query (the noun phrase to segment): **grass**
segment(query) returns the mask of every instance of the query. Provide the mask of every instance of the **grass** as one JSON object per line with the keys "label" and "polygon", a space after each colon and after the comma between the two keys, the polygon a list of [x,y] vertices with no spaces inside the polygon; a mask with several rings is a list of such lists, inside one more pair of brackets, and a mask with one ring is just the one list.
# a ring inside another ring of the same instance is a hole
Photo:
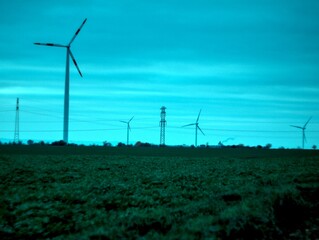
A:
{"label": "grass", "polygon": [[199,149],[149,148],[133,149],[79,147],[75,148],[38,146],[19,146],[15,148],[0,146],[0,239],[7,239],[124,239],[195,239],[315,239],[319,237],[319,205],[317,196],[319,195],[319,155],[317,151],[307,151],[247,149]]}

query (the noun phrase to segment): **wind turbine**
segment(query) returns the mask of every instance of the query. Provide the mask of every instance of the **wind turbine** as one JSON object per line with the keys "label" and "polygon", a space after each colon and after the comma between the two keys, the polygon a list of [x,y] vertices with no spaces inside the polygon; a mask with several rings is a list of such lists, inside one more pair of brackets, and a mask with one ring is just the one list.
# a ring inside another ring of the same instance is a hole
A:
{"label": "wind turbine", "polygon": [[71,45],[79,33],[83,26],[87,20],[88,19],[85,19],[74,35],[70,41],[67,45],[58,44],[54,43],[33,43],[36,45],[46,46],[53,47],[59,47],[66,48],[66,63],[65,84],[64,105],[64,117],[63,134],[63,138],[64,142],[68,143],[68,137],[69,117],[69,67],[70,69],[69,62],[70,55],[72,59],[74,64],[78,71],[81,77],[83,77],[81,72],[73,55],[71,51]]}
{"label": "wind turbine", "polygon": [[197,137],[198,129],[200,130],[203,135],[205,135],[204,133],[199,126],[199,123],[198,123],[201,112],[201,111],[200,109],[196,122],[194,123],[188,124],[181,127],[184,127],[191,126],[195,125],[195,147],[197,147]]}
{"label": "wind turbine", "polygon": [[293,127],[298,128],[302,130],[302,147],[304,150],[304,144],[306,141],[305,130],[307,125],[311,119],[313,117],[310,117],[306,123],[305,123],[303,127],[292,125],[289,126]]}
{"label": "wind turbine", "polygon": [[131,131],[130,124],[130,123],[134,117],[134,115],[130,120],[126,122],[127,121],[119,121],[126,124],[127,124],[127,147],[129,144],[129,132]]}

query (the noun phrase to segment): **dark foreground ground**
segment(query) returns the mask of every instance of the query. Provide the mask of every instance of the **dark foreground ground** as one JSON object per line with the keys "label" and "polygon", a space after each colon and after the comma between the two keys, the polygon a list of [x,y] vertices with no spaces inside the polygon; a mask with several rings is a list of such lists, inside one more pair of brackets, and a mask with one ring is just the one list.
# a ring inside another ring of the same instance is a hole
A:
{"label": "dark foreground ground", "polygon": [[134,239],[138,238],[151,239],[319,239],[319,151],[247,149],[195,149],[173,148],[119,148],[85,147],[17,146],[0,146],[0,239]]}

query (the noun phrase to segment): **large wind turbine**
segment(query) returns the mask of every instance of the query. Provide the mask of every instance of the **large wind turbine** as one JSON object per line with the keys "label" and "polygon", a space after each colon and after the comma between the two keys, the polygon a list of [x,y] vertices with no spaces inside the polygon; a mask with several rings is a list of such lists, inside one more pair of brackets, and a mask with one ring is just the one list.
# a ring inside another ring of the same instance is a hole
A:
{"label": "large wind turbine", "polygon": [[126,124],[127,124],[127,147],[129,144],[129,132],[131,131],[130,124],[130,123],[134,117],[134,115],[130,120],[126,122],[127,121],[119,121]]}
{"label": "large wind turbine", "polygon": [[307,125],[311,119],[313,117],[310,117],[306,123],[305,123],[303,127],[300,126],[290,125],[292,127],[298,128],[302,130],[302,147],[304,150],[304,144],[306,140],[305,131]]}
{"label": "large wind turbine", "polygon": [[81,29],[87,20],[88,19],[85,19],[72,38],[68,44],[66,45],[51,43],[35,43],[33,44],[39,45],[53,47],[59,47],[66,48],[66,63],[65,84],[64,105],[64,117],[63,134],[63,138],[64,142],[68,143],[68,137],[69,117],[69,67],[70,69],[69,62],[69,58],[71,55],[72,60],[80,75],[82,78],[82,74],[73,55],[71,51],[71,45],[79,33]]}
{"label": "large wind turbine", "polygon": [[198,123],[201,112],[201,111],[200,109],[196,122],[194,123],[188,124],[181,127],[185,127],[195,125],[195,147],[197,147],[197,137],[198,129],[200,130],[203,135],[205,135],[204,133],[199,126],[199,123]]}

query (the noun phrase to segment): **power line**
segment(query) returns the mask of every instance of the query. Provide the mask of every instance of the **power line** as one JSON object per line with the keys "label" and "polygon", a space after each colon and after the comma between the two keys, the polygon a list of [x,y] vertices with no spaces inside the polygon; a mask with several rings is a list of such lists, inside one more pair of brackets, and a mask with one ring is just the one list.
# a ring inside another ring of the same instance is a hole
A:
{"label": "power line", "polygon": [[[228,132],[250,132],[271,133],[293,133],[296,131],[290,130],[251,130],[239,129],[241,130],[235,129],[223,129],[207,128],[203,128],[203,130],[207,131],[211,131]],[[177,126],[169,126],[166,128],[181,129],[182,129],[182,128],[183,127]],[[315,131],[307,130],[307,132],[319,132],[319,131]],[[192,130],[193,132],[193,129],[191,129],[183,128],[184,129],[187,130]]]}
{"label": "power line", "polygon": [[[78,130],[80,129],[74,130],[68,130],[71,132],[85,132],[102,131],[109,131],[118,130],[122,130],[125,128],[118,128],[116,129],[84,129]],[[63,130],[59,129],[61,130],[20,130],[20,132],[28,133],[45,132],[60,132]],[[2,132],[13,132],[10,130],[0,130]]]}
{"label": "power line", "polygon": [[[258,133],[256,132],[263,133],[287,133],[294,132],[296,131],[280,130],[246,130],[248,129],[244,130],[230,129],[211,129],[208,128],[204,130],[215,131],[232,132],[251,132]],[[319,131],[311,131],[314,132],[319,132]]]}
{"label": "power line", "polygon": [[[261,133],[295,133],[295,131],[285,131],[265,130],[261,130],[263,131],[257,130],[240,130],[222,129],[202,129],[205,130],[212,130],[222,132],[226,131],[227,132],[242,132]],[[82,132],[89,131],[103,131],[118,130],[122,130],[126,128],[120,127],[118,128],[109,128],[89,129],[81,129],[69,130],[75,132],[79,132],[84,131]],[[53,132],[62,131],[61,129],[59,130],[20,130],[20,132]],[[158,128],[158,126],[150,126],[148,127],[135,127],[131,129],[133,130],[152,129]],[[180,127],[169,127],[167,128],[176,129],[183,129]],[[2,132],[12,132],[12,130],[0,130]],[[306,132],[317,133],[319,132],[319,131],[312,131],[310,130]],[[193,129],[189,129],[187,130],[192,130],[193,132]]]}
{"label": "power line", "polygon": [[[222,120],[222,122],[229,123],[234,123],[232,124],[239,123],[244,123],[248,124],[252,123],[257,124],[289,124],[287,125],[297,121],[289,121],[291,122],[283,121],[259,121],[253,120],[255,121],[243,120]],[[39,112],[27,110],[22,110],[20,109],[21,112],[30,113],[30,114],[39,115],[57,118],[62,119],[62,116],[58,116],[60,115],[60,112],[56,111],[50,111],[55,113],[57,114],[54,114]],[[73,118],[75,117],[69,119],[74,122],[76,122],[76,121],[80,122],[80,121],[92,123],[96,123],[110,121],[118,121],[114,119],[109,119],[89,120],[80,120],[77,118]],[[153,119],[155,118],[136,118],[136,120],[146,120]],[[0,112],[12,112],[16,110],[14,110],[1,110]],[[31,107],[31,108],[35,108],[41,110],[45,110],[40,108],[35,107]],[[310,122],[313,124],[318,124],[319,122]],[[88,116],[84,116],[82,117],[86,117]],[[217,121],[216,119],[215,123]],[[206,129],[209,130],[211,129]]]}
{"label": "power line", "polygon": [[[82,120],[75,118],[69,118],[71,122],[80,122],[91,123],[98,124],[102,124],[104,123],[100,121],[108,121],[108,122],[112,121],[117,122],[117,120],[110,119],[106,120],[105,119],[103,120],[98,121],[86,120]],[[22,112],[28,113],[30,114],[46,116],[55,118],[62,119],[62,117],[57,115],[48,114],[44,113],[40,113],[32,111],[24,110],[19,110]],[[42,122],[46,123],[49,121],[44,121]],[[0,122],[2,122],[1,120]]]}
{"label": "power line", "polygon": [[58,118],[62,118],[62,117],[55,115],[48,114],[42,113],[32,112],[34,111],[21,110],[21,112],[30,113],[30,114],[39,115],[53,117]]}
{"label": "power line", "polygon": [[1,111],[0,112],[15,112],[15,110],[3,110]]}

